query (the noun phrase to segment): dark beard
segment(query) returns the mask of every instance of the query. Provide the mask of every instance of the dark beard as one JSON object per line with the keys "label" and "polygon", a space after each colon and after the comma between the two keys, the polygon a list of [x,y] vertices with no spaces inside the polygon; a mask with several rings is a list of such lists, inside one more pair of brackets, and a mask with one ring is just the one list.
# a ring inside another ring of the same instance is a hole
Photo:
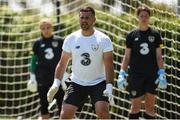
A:
{"label": "dark beard", "polygon": [[84,30],[88,30],[89,28],[90,27],[86,24],[81,24],[81,29]]}

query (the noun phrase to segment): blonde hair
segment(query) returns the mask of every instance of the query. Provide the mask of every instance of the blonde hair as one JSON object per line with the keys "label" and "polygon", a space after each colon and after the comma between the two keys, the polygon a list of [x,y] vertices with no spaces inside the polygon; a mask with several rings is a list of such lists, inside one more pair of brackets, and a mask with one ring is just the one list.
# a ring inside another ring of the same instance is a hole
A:
{"label": "blonde hair", "polygon": [[53,23],[51,19],[49,18],[45,18],[41,19],[41,21],[39,23],[40,28],[44,23],[51,24],[49,25],[53,26]]}

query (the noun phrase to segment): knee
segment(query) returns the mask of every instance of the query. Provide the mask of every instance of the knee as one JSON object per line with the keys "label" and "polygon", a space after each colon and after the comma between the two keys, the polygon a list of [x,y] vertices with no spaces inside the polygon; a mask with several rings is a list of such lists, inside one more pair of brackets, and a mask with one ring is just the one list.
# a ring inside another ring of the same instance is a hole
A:
{"label": "knee", "polygon": [[146,112],[149,113],[154,113],[155,109],[154,106],[146,106],[145,109]]}
{"label": "knee", "polygon": [[132,103],[131,109],[131,113],[136,113],[140,112],[140,108],[142,108],[140,106],[142,105],[136,104],[138,105],[134,104],[134,106]]}
{"label": "knee", "polygon": [[62,109],[60,115],[60,119],[72,119],[74,116],[77,109],[77,107],[69,104],[64,104],[62,107]]}
{"label": "knee", "polygon": [[41,119],[44,120],[45,120],[49,119],[50,115],[48,114],[43,114],[42,116],[41,114]]}
{"label": "knee", "polygon": [[99,110],[97,111],[96,112],[96,113],[100,119],[110,119],[109,111],[107,110]]}
{"label": "knee", "polygon": [[72,112],[61,110],[60,117],[60,119],[72,119],[74,115]]}

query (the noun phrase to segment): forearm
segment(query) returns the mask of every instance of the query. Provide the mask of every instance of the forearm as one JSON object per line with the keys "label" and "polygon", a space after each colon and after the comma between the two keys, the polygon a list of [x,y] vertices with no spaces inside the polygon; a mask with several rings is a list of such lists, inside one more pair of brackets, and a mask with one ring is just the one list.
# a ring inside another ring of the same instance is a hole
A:
{"label": "forearm", "polygon": [[121,69],[125,70],[126,71],[128,67],[129,63],[129,60],[125,55],[122,61]]}
{"label": "forearm", "polygon": [[162,52],[161,48],[157,48],[156,58],[159,69],[163,69],[164,67],[164,62],[162,56]]}
{"label": "forearm", "polygon": [[37,55],[33,54],[31,60],[30,71],[31,73],[35,73],[36,67],[36,63],[38,59]]}
{"label": "forearm", "polygon": [[125,50],[125,54],[122,61],[121,69],[125,71],[127,70],[129,64],[131,53],[131,49],[130,48],[126,48]]}
{"label": "forearm", "polygon": [[164,63],[162,58],[158,59],[157,61],[159,69],[164,69]]}
{"label": "forearm", "polygon": [[107,66],[106,73],[106,83],[109,83],[114,84],[114,71],[113,62],[111,65]]}
{"label": "forearm", "polygon": [[67,65],[62,63],[63,62],[59,62],[56,67],[55,74],[55,78],[61,80],[62,80],[63,76],[63,75],[66,70]]}
{"label": "forearm", "polygon": [[114,70],[113,57],[113,53],[112,52],[108,52],[104,54],[104,59],[105,69],[106,79],[106,83],[110,83],[113,84],[114,82]]}
{"label": "forearm", "polygon": [[71,54],[63,51],[62,54],[62,56],[59,62],[56,67],[55,74],[55,79],[62,80],[64,73],[66,70],[66,68],[68,64],[69,60],[71,56]]}

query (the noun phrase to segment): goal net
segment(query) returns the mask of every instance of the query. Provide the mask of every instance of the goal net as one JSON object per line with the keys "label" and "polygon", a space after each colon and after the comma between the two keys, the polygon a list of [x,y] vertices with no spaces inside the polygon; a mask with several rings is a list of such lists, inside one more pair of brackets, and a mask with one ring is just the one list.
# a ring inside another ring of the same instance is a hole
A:
{"label": "goal net", "polygon": [[[40,36],[40,33],[38,25],[40,20],[44,15],[53,18],[55,30],[54,33],[64,38],[70,33],[78,29],[79,29],[78,16],[78,10],[83,6],[89,5],[96,8],[97,20],[95,26],[96,28],[105,33],[111,38],[114,48],[114,59],[115,77],[114,81],[118,80],[117,79],[125,49],[125,37],[126,33],[137,26],[137,20],[135,13],[137,6],[142,4],[152,9],[151,26],[152,27],[159,30],[164,41],[163,55],[168,83],[168,88],[165,90],[157,90],[156,117],[162,119],[180,119],[180,50],[180,17],[179,19],[180,11],[180,4],[175,0],[167,0],[165,2],[159,0],[88,0],[0,0],[0,119],[14,118],[21,116],[24,118],[37,118],[39,114],[39,109],[40,107],[38,94],[29,92],[26,85],[30,74],[29,69],[32,49],[32,45],[36,39]],[[129,93],[126,91],[120,91],[115,83],[113,88],[113,92],[115,104],[110,106],[111,119],[127,119],[130,106]],[[89,100],[87,102],[84,106],[81,112],[77,112],[76,117],[84,119],[96,119],[97,117],[93,110]],[[56,117],[57,108],[52,111]],[[144,114],[143,108],[141,109],[142,115]],[[67,71],[70,71],[71,67],[70,65]]]}

